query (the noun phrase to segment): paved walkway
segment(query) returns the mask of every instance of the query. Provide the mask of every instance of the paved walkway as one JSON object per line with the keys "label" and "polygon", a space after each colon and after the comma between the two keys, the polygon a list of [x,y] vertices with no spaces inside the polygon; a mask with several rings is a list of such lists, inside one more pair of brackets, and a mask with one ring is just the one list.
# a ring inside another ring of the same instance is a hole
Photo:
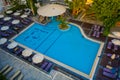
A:
{"label": "paved walkway", "polygon": [[47,74],[43,72],[29,64],[14,56],[0,49],[0,69],[6,65],[7,64],[13,67],[13,70],[9,73],[8,74],[8,75],[6,76],[8,80],[11,76],[13,74],[18,70],[22,71],[21,72],[24,76],[23,80],[74,80],[72,78],[68,77],[61,73],[59,72],[57,72],[61,74],[54,75],[52,76],[49,74]]}

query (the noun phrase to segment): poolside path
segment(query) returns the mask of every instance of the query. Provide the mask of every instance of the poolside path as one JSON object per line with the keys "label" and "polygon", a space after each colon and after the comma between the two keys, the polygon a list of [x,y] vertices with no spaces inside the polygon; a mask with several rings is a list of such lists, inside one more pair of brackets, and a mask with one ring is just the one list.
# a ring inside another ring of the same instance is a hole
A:
{"label": "poolside path", "polygon": [[28,63],[23,61],[15,56],[10,54],[11,53],[8,53],[0,49],[0,69],[6,65],[7,64],[13,67],[13,70],[6,76],[8,80],[12,75],[13,74],[18,70],[20,70],[23,75],[24,75],[23,80],[61,80],[62,77],[62,80],[74,80],[70,78],[65,76],[65,75],[58,74],[54,76],[54,79],[51,78],[53,77],[41,71]]}

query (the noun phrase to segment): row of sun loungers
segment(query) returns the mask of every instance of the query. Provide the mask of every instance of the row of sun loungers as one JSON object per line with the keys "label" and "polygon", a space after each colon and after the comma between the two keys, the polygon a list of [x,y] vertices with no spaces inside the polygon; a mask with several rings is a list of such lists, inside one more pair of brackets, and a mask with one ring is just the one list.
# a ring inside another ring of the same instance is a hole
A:
{"label": "row of sun loungers", "polygon": [[51,68],[53,65],[53,63],[46,61],[45,61],[41,64],[40,68],[48,72],[49,72]]}
{"label": "row of sun loungers", "polygon": [[109,40],[107,47],[107,49],[112,49],[112,46],[114,51],[118,50],[118,47],[120,46],[115,45],[110,41]]}
{"label": "row of sun loungers", "polygon": [[103,32],[104,28],[97,25],[94,25],[92,28],[93,31],[92,34],[93,37],[99,38],[100,36]]}
{"label": "row of sun loungers", "polygon": [[[32,53],[30,56],[26,57],[23,56],[22,53],[25,49],[21,47],[18,45],[14,48],[13,49],[9,49],[8,46],[11,42],[5,42],[7,43],[3,44],[1,48],[2,48],[10,53],[19,57],[32,64],[34,64],[32,61],[33,56],[37,53]],[[53,64],[54,63],[47,61],[49,60],[44,59],[46,60],[44,60],[40,63],[40,67],[39,65],[37,66],[46,72],[50,72],[51,68],[52,70]]]}
{"label": "row of sun loungers", "polygon": [[[22,80],[23,76],[24,77],[20,70],[17,71],[12,75],[11,76],[9,79],[10,80]],[[2,72],[2,75],[6,76],[8,74],[12,71],[13,67],[8,65],[4,66],[0,71],[1,74]]]}
{"label": "row of sun loungers", "polygon": [[115,79],[117,79],[118,73],[116,73],[120,70],[117,68],[112,67],[108,65],[107,64],[108,67],[103,68],[103,75],[110,78]]}

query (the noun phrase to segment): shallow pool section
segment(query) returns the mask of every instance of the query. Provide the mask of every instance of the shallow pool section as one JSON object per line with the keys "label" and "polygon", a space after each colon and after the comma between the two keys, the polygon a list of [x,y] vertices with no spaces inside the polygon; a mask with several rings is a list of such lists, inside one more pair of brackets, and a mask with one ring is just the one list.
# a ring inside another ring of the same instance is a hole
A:
{"label": "shallow pool section", "polygon": [[95,60],[97,54],[100,47],[100,44],[92,41],[85,38],[84,37],[81,33],[79,28],[74,25],[70,24],[70,29],[67,31],[62,31],[58,29],[58,22],[52,22],[44,26],[36,23],[34,24],[29,28],[22,33],[17,37],[14,40],[19,43],[30,48],[43,54],[58,61],[75,69],[79,71],[88,75],[90,74],[91,70]]}

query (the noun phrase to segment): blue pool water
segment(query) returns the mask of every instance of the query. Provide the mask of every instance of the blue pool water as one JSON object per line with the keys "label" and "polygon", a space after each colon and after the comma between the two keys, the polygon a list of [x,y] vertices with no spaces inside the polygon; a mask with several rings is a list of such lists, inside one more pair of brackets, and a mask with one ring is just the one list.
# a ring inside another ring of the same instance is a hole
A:
{"label": "blue pool water", "polygon": [[93,42],[83,37],[78,27],[75,27],[77,26],[69,24],[70,28],[68,31],[62,31],[58,29],[58,25],[59,23],[55,21],[53,21],[44,26],[36,23],[31,26],[31,27],[24,31],[24,32],[14,39],[15,41],[20,43],[32,49],[42,53],[43,54],[54,59],[67,65],[72,67],[73,68],[82,72],[89,75],[91,70],[96,56],[99,49],[100,45],[99,43]]}

